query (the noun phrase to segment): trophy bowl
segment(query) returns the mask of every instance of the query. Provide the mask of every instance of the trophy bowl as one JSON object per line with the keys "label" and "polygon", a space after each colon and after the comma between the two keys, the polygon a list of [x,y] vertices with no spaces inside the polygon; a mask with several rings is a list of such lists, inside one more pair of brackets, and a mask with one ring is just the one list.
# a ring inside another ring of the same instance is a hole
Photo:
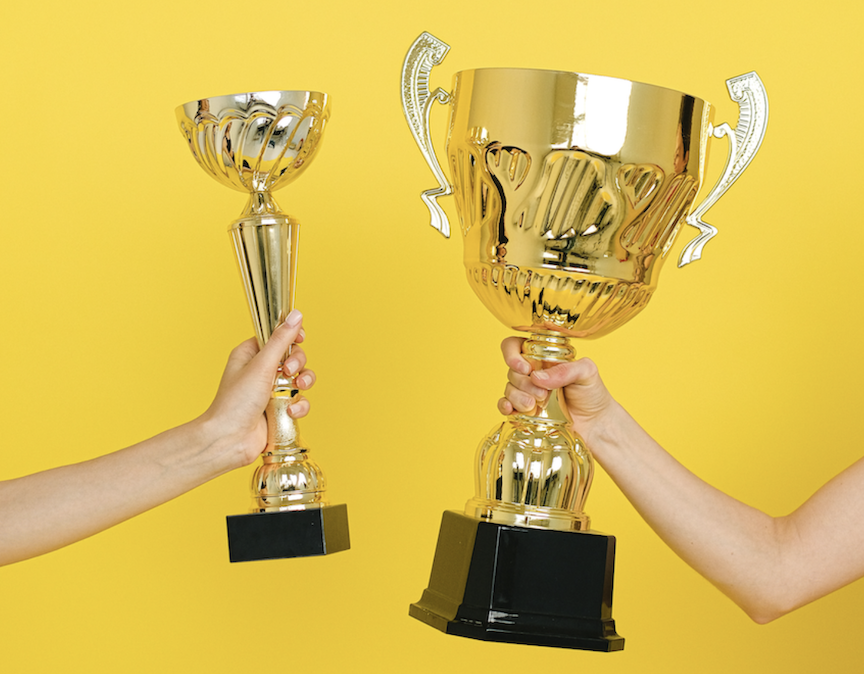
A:
{"label": "trophy bowl", "polygon": [[[434,227],[449,237],[449,221],[436,199],[453,194],[463,237],[466,280],[485,307],[507,327],[528,334],[521,352],[535,370],[575,359],[571,338],[601,337],[624,324],[644,309],[656,289],[661,269],[683,223],[696,227],[700,233],[682,252],[679,267],[700,258],[704,246],[717,231],[701,218],[748,165],[761,143],[767,121],[767,98],[758,76],[752,72],[726,81],[730,94],[739,105],[738,126],[713,125],[713,107],[702,99],[670,89],[617,78],[563,71],[508,68],[468,69],[454,74],[452,92],[428,89],[431,70],[443,60],[450,46],[425,32],[411,46],[402,69],[402,104],[411,132],[440,186],[422,193]],[[624,648],[610,615],[615,538],[592,530],[584,506],[593,476],[593,457],[581,438],[574,433],[560,390],[529,413],[512,413],[480,441],[475,460],[475,492],[462,513],[445,512],[428,589],[410,611],[412,616],[446,632],[474,638],[608,651]],[[710,137],[727,137],[731,149],[721,178],[697,206]],[[429,129],[429,111],[436,100],[450,109],[445,153],[449,179],[438,162]],[[542,580],[530,579],[543,566]],[[575,582],[573,568],[580,568],[581,578]]]}
{"label": "trophy bowl", "polygon": [[653,294],[664,259],[700,188],[712,109],[705,101],[668,89],[614,78],[568,72],[501,68],[457,72],[451,98],[452,114],[446,152],[464,240],[464,260],[468,282],[485,306],[509,328],[530,332],[551,332],[572,337],[596,337],[609,332],[642,311]]}
{"label": "trophy bowl", "polygon": [[287,185],[305,171],[318,149],[329,114],[328,94],[312,91],[264,91],[213,97],[190,102],[176,109],[177,121],[193,155],[204,170],[219,182],[238,191],[251,193],[249,206],[253,212],[276,212],[275,207],[255,199],[255,194],[268,194]]}

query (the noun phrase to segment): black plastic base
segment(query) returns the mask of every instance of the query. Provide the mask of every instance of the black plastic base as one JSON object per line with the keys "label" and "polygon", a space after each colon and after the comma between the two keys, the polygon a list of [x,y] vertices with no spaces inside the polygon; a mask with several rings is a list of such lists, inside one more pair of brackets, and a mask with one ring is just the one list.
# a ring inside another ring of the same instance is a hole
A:
{"label": "black plastic base", "polygon": [[237,562],[331,554],[350,548],[347,508],[345,503],[308,510],[255,513],[226,517],[227,523],[230,561]]}
{"label": "black plastic base", "polygon": [[616,634],[611,612],[615,546],[614,537],[592,532],[562,532],[489,523],[454,511],[446,511],[443,515],[429,586],[418,603],[410,605],[410,616],[449,634],[485,640],[600,651],[623,650],[624,638]]}

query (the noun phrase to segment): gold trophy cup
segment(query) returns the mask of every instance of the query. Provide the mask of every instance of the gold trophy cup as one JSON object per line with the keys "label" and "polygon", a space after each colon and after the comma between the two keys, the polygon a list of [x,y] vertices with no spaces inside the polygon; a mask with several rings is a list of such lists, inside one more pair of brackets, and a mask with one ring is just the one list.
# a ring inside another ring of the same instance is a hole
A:
{"label": "gold trophy cup", "polygon": [[[683,222],[697,227],[701,234],[684,249],[679,267],[700,257],[703,246],[717,231],[700,218],[748,165],[761,143],[768,118],[767,96],[754,72],[726,81],[730,94],[740,107],[737,127],[712,125],[713,107],[706,101],[665,88],[619,79],[571,72],[499,68],[461,71],[454,76],[452,93],[429,89],[430,70],[442,61],[450,47],[426,32],[410,48],[402,69],[402,105],[414,137],[440,185],[422,194],[434,228],[449,237],[448,219],[436,199],[453,194],[463,235],[467,281],[484,305],[509,328],[527,333],[522,352],[535,370],[575,359],[571,337],[599,337],[626,323],[646,306],[656,288],[660,270]],[[559,391],[531,414],[513,413],[480,442],[475,463],[476,491],[462,513],[447,510],[443,517],[429,585],[409,615],[447,633],[487,640],[609,651],[624,648],[611,614],[615,538],[592,530],[584,506],[593,476],[593,459],[583,440],[573,433]],[[711,136],[729,138],[730,152],[722,177],[702,202],[693,208],[702,182],[707,145]],[[453,181],[448,180],[437,160],[429,131],[429,110],[436,99],[450,109],[445,161]]]}
{"label": "gold trophy cup", "polygon": [[[293,181],[308,167],[318,149],[329,114],[328,96],[315,91],[267,91],[214,97],[190,102],[175,109],[178,123],[198,164],[220,183],[250,195],[245,210],[229,229],[259,344],[263,345],[294,307],[300,222],[280,210],[271,193]],[[285,411],[300,395],[293,378],[279,369],[267,410],[268,438],[262,464],[256,468],[252,482],[253,505],[251,513],[227,517],[230,561],[234,562],[328,554],[350,548],[346,505],[329,505],[325,498],[325,478],[319,466],[308,457],[309,450],[300,437],[297,423]]]}

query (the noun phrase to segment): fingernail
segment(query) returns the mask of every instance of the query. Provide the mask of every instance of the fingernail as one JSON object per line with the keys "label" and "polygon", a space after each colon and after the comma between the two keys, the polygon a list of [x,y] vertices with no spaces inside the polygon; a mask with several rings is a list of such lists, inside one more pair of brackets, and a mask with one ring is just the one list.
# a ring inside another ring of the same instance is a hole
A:
{"label": "fingernail", "polygon": [[534,375],[537,379],[544,380],[548,380],[549,376],[545,371],[541,370],[537,370],[533,372],[533,377]]}
{"label": "fingernail", "polygon": [[523,360],[518,363],[518,372],[524,375],[529,375],[531,371],[531,368],[529,364]]}
{"label": "fingernail", "polygon": [[301,322],[303,317],[301,312],[297,309],[293,309],[288,315],[285,320],[286,324],[291,327],[296,327]]}
{"label": "fingernail", "polygon": [[297,381],[305,387],[308,387],[311,383],[311,376],[307,375],[304,376]]}
{"label": "fingernail", "polygon": [[299,369],[299,363],[295,360],[288,360],[283,366],[283,370],[287,369],[288,373],[291,375],[295,374]]}

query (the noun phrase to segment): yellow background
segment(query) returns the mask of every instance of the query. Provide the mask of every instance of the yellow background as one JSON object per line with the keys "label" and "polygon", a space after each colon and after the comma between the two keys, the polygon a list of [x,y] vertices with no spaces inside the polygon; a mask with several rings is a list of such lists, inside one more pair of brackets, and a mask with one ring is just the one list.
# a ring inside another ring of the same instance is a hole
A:
{"label": "yellow background", "polygon": [[[768,626],[758,627],[664,547],[600,470],[587,504],[596,528],[618,536],[614,616],[627,642],[623,653],[603,654],[482,642],[446,636],[406,617],[427,582],[441,510],[462,507],[474,488],[471,468],[476,442],[493,425],[505,375],[497,345],[508,332],[479,304],[463,280],[459,236],[447,242],[431,229],[419,192],[434,185],[402,117],[397,91],[401,62],[415,36],[427,29],[453,46],[431,83],[448,88],[454,71],[489,65],[582,70],[665,85],[705,98],[717,106],[716,122],[737,120],[723,80],[756,68],[770,93],[771,115],[764,147],[746,174],[706,217],[721,230],[701,261],[680,271],[670,263],[650,308],[614,335],[577,346],[597,361],[612,391],[661,443],[706,480],[773,515],[786,513],[859,455],[861,400],[860,200],[862,173],[861,3],[846,2],[483,2],[231,2],[5,2],[0,26],[2,162],[0,478],[102,455],[192,418],[207,408],[229,349],[252,332],[225,229],[243,208],[244,196],[217,185],[196,166],[174,124],[174,107],[193,98],[258,89],[320,89],[332,94],[333,113],[322,151],[309,172],[276,197],[303,225],[298,303],[306,315],[310,361],[320,377],[304,434],[328,474],[332,501],[349,503],[353,549],[331,557],[228,565],[223,516],[246,510],[249,469],[231,474],[101,535],[40,558],[0,569],[0,669],[4,672],[405,672],[584,671],[604,673],[860,672],[864,587],[860,582]],[[722,168],[726,141],[713,143],[711,175]],[[675,245],[674,258],[696,230],[686,229]],[[444,112],[437,106],[434,122],[443,141]],[[43,493],[43,508],[65,506]]]}

